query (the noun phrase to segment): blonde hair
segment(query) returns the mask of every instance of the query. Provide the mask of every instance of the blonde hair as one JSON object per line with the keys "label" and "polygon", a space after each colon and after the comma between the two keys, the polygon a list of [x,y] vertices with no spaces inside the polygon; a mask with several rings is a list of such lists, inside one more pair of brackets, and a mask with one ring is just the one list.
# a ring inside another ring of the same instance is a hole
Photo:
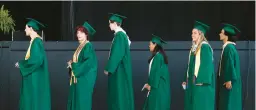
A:
{"label": "blonde hair", "polygon": [[199,30],[198,29],[200,36],[199,40],[200,38],[199,45],[194,53],[196,55],[198,51],[201,47],[203,41],[208,42],[208,41],[205,36],[203,32]]}

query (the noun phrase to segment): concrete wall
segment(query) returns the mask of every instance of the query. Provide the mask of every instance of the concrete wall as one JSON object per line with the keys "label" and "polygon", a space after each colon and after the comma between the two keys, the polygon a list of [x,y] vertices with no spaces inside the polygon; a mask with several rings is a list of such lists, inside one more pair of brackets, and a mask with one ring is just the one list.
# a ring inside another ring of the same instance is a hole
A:
{"label": "concrete wall", "polygon": [[[0,110],[18,110],[19,96],[21,81],[21,77],[18,69],[14,67],[15,63],[19,60],[24,58],[27,49],[29,45],[29,42],[24,42],[21,41],[17,42],[0,42],[0,63]],[[66,62],[71,59],[74,52],[79,43],[75,42],[45,42],[45,47],[48,59],[51,83],[52,106],[52,110],[65,110],[67,103],[69,86],[68,71],[66,68]],[[184,92],[181,86],[182,80],[185,73],[188,59],[189,49],[191,46],[191,41],[176,41],[174,42],[168,42],[168,45],[165,45],[165,50],[168,56],[171,81],[171,106],[172,110],[183,110]],[[151,55],[148,49],[148,42],[132,42],[131,46],[131,50],[133,73],[133,84],[136,110],[140,110],[143,106],[144,101],[146,94],[145,92],[141,92],[141,89],[147,80],[148,74],[148,65],[147,61],[149,56]],[[248,96],[244,104],[244,110],[254,110],[255,86],[255,46],[254,41],[250,42],[251,51],[249,51],[249,45],[247,41],[237,42],[237,48],[240,56],[241,64],[241,72],[243,84],[243,100],[248,92]],[[107,77],[104,75],[103,70],[108,58],[109,50],[111,42],[93,42],[98,59],[98,74],[93,97],[93,110],[106,110],[107,108],[106,96],[107,92]],[[221,52],[222,42],[216,41],[209,41],[214,50],[215,68],[215,72],[217,70]],[[250,67],[250,72],[247,80],[249,65]]]}

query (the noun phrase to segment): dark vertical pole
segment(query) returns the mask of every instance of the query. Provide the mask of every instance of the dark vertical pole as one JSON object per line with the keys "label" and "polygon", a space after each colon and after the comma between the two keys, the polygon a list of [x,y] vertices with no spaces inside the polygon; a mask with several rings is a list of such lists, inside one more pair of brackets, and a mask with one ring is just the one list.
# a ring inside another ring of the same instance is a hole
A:
{"label": "dark vertical pole", "polygon": [[74,6],[73,2],[74,4],[73,0],[71,0],[70,5],[70,30],[71,36],[69,37],[73,37],[70,39],[74,40]]}
{"label": "dark vertical pole", "polygon": [[62,2],[62,18],[61,27],[60,27],[62,31],[61,32],[61,38],[60,40],[64,41],[62,40],[67,41],[74,40],[74,5],[73,7],[74,3],[72,0],[70,1],[68,1]]}

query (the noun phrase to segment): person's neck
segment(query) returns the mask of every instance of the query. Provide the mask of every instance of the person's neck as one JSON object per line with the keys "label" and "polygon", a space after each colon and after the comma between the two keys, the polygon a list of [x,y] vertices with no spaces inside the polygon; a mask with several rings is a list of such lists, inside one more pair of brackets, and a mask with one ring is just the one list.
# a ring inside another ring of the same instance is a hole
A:
{"label": "person's neck", "polygon": [[31,33],[30,37],[32,38],[30,39],[33,39],[37,37],[39,37],[39,35],[38,34],[34,32],[35,33]]}
{"label": "person's neck", "polygon": [[194,42],[196,43],[194,44],[198,45],[200,41],[201,40],[198,40]]}
{"label": "person's neck", "polygon": [[223,41],[224,44],[228,42],[227,38],[226,40],[225,38]]}
{"label": "person's neck", "polygon": [[114,29],[114,31],[115,33],[122,27],[118,26]]}
{"label": "person's neck", "polygon": [[78,42],[81,44],[87,42],[87,40],[82,40]]}

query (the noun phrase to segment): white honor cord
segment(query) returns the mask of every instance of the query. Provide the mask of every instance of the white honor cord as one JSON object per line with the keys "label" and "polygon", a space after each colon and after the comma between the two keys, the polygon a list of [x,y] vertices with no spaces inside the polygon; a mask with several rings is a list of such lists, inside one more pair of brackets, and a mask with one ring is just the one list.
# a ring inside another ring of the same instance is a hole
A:
{"label": "white honor cord", "polygon": [[147,96],[148,97],[150,92],[151,91],[148,91]]}
{"label": "white honor cord", "polygon": [[143,91],[145,88],[146,84],[145,84],[142,89],[141,91]]}

